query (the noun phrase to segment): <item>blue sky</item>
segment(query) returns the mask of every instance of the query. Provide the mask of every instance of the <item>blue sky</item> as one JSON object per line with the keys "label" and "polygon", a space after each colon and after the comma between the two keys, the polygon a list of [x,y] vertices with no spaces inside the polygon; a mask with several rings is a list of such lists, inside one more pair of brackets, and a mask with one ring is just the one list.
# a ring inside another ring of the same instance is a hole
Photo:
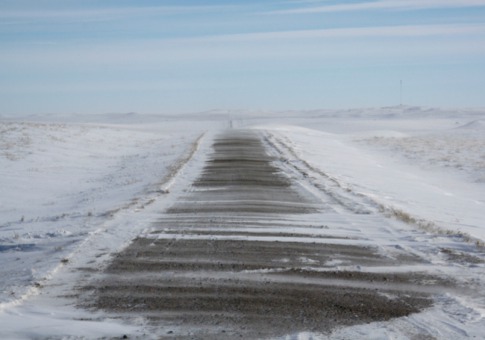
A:
{"label": "blue sky", "polygon": [[448,107],[485,107],[485,0],[380,0],[344,1],[322,0],[227,1],[82,0],[0,0],[0,116],[45,113],[94,113],[117,112],[164,113],[190,112],[214,109],[259,109],[270,110],[361,107],[398,105],[400,101],[400,80],[403,80],[403,104]]}

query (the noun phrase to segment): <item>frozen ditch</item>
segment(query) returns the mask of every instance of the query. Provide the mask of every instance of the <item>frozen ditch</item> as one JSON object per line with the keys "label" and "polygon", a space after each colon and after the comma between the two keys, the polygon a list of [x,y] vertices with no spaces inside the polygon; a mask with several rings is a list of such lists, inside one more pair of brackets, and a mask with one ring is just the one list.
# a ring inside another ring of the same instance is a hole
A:
{"label": "frozen ditch", "polygon": [[376,213],[341,212],[333,209],[334,198],[314,195],[304,187],[309,184],[288,170],[277,157],[271,157],[260,132],[231,130],[214,138],[213,150],[200,175],[187,192],[179,197],[159,218],[150,231],[137,238],[123,251],[117,254],[103,273],[94,275],[90,283],[80,287],[80,302],[85,308],[105,311],[109,315],[128,319],[147,318],[150,332],[179,338],[188,337],[232,338],[239,336],[246,338],[278,337],[307,332],[327,335],[341,327],[385,321],[418,313],[432,306],[437,295],[458,294],[454,280],[442,275],[439,266],[424,258],[410,239],[412,235],[399,224]]}

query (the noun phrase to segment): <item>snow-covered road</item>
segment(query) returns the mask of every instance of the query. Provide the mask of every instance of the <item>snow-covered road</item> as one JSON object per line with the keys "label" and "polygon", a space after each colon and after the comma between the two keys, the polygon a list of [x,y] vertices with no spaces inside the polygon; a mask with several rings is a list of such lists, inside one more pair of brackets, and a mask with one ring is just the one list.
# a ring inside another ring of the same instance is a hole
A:
{"label": "snow-covered road", "polygon": [[[285,155],[272,144],[266,144],[260,132],[232,130],[216,137],[210,154],[200,175],[192,184],[188,193],[179,198],[153,225],[152,229],[139,237],[118,255],[102,273],[93,276],[87,285],[80,287],[80,298],[85,307],[105,310],[108,314],[129,319],[143,317],[149,320],[150,333],[187,338],[261,338],[291,336],[306,332],[327,335],[340,326],[358,325],[407,316],[433,306],[433,300],[466,292],[474,297],[477,287],[469,282],[465,283],[443,274],[439,265],[432,265],[409,240],[418,236],[376,212],[360,197],[345,196],[334,188],[324,188],[325,184],[315,187],[316,195],[305,188],[313,184],[305,179],[312,174],[287,165]],[[412,336],[412,330],[406,329],[402,334]]]}
{"label": "snow-covered road", "polygon": [[[44,217],[53,214],[34,202],[30,210],[18,203],[7,203],[3,194],[0,209],[8,213],[1,230],[0,254],[13,274],[22,273],[22,266],[15,266],[15,261],[23,261],[31,277],[5,279],[0,316],[2,338],[90,338],[127,336],[131,338],[192,337],[229,338],[242,337],[411,339],[416,337],[454,339],[480,337],[485,329],[485,255],[480,243],[483,239],[482,183],[474,185],[448,173],[436,172],[431,176],[414,164],[390,157],[375,148],[375,135],[381,136],[380,145],[399,134],[362,131],[365,120],[352,122],[360,127],[358,134],[321,131],[322,118],[285,118],[291,125],[275,124],[272,118],[236,119],[233,113],[230,123],[220,117],[196,120],[189,131],[173,129],[175,121],[157,125],[102,127],[115,136],[81,135],[88,142],[102,136],[107,145],[116,146],[121,140],[117,136],[134,136],[139,141],[132,158],[125,159],[132,144],[116,149],[124,163],[112,158],[110,177],[106,161],[95,171],[93,162],[78,162],[91,168],[80,169],[75,178],[100,179],[104,194],[98,197],[103,209],[95,210],[98,194],[76,183],[80,193],[65,205],[52,204],[62,218],[44,221],[18,217],[21,210]],[[3,134],[4,163],[21,171],[30,160],[45,175],[39,163],[28,158],[50,150],[55,157],[66,143],[51,137],[43,150],[30,147],[12,152],[11,133]],[[25,242],[26,227],[44,234],[63,222],[68,232],[86,229],[77,239],[63,234],[55,237],[57,249],[47,237]],[[135,186],[112,177],[118,170],[135,180],[137,168],[150,174]],[[475,145],[483,142],[478,122],[471,133],[466,132]],[[91,223],[77,223],[69,204],[91,219]],[[16,137],[18,143],[28,134],[35,137],[36,125],[28,126]],[[474,176],[480,168],[479,157],[469,157],[477,162],[466,169]],[[54,127],[48,124],[39,129],[68,130],[82,125]],[[50,191],[53,202],[64,196],[58,187]],[[228,126],[257,126],[243,130],[223,130]],[[420,136],[415,138],[443,139],[442,135]],[[80,159],[84,150],[70,146]],[[83,197],[91,199],[91,207],[78,200]],[[131,188],[118,197],[116,188]],[[15,170],[7,168],[3,175],[12,176]],[[391,126],[393,121],[379,120],[379,124]],[[74,169],[67,166],[65,181]],[[156,150],[165,150],[155,162]],[[337,125],[338,118],[324,122]],[[131,159],[141,162],[134,168]]]}

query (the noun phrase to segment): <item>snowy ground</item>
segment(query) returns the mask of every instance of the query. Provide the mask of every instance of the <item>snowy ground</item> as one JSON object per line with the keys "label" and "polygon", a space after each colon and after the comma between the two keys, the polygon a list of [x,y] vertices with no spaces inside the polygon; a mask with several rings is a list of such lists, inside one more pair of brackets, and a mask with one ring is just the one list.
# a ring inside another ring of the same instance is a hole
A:
{"label": "snowy ground", "polygon": [[[483,244],[485,238],[485,110],[445,110],[404,107],[367,110],[294,112],[277,113],[211,112],[180,118],[131,115],[111,115],[96,117],[32,117],[24,121],[0,119],[0,256],[2,264],[0,271],[0,311],[0,336],[10,338],[40,338],[82,334],[88,338],[118,334],[143,334],[144,324],[120,326],[118,321],[99,317],[98,321],[83,322],[87,312],[71,307],[57,308],[55,299],[42,298],[42,287],[69,280],[68,268],[73,263],[86,266],[103,265],[111,253],[120,249],[135,236],[148,229],[160,211],[166,208],[197,175],[209,150],[209,142],[215,132],[230,127],[248,127],[263,130],[271,141],[285,153],[285,162],[309,173],[308,182],[318,187],[332,183],[328,190],[333,190],[343,206],[352,210],[369,209],[429,236],[425,243],[415,242],[421,253],[429,253],[430,263],[436,260],[436,247],[450,242],[449,254],[458,258],[473,256],[477,263],[439,268],[451,275],[466,275],[466,282],[485,283]],[[399,331],[412,326],[417,337],[421,327],[434,336],[446,338],[440,331],[445,323],[458,329],[452,336],[473,337],[485,333],[485,299],[480,295],[474,303],[467,301],[456,307],[445,298],[437,307],[409,318],[376,325],[356,326],[338,331],[333,338],[348,338],[357,335],[366,338],[407,338],[412,331]],[[422,320],[433,321],[432,325],[424,325]],[[324,184],[322,178],[331,179]],[[359,197],[358,203],[351,197]]]}
{"label": "snowy ground", "polygon": [[144,207],[169,188],[171,179],[191,152],[196,142],[209,127],[201,123],[197,127],[170,121],[163,122],[159,119],[159,123],[139,124],[135,121],[127,124],[95,124],[4,121],[0,123],[0,254],[2,258],[0,303],[14,301],[22,296],[31,285],[37,285],[81,244],[119,211]]}

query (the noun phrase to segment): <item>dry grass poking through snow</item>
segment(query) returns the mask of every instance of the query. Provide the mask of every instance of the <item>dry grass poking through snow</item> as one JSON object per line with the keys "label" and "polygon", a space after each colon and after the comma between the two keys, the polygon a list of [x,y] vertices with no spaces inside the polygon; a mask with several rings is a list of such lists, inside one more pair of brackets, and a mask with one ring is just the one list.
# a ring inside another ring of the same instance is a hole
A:
{"label": "dry grass poking through snow", "polygon": [[449,229],[439,226],[433,222],[422,219],[417,218],[406,212],[397,208],[387,207],[379,204],[379,210],[387,216],[391,217],[410,225],[414,225],[426,232],[442,235],[451,236],[455,236],[460,238],[467,243],[471,243],[480,248],[485,248],[485,244],[483,241],[473,237],[467,233],[460,231],[453,230]]}
{"label": "dry grass poking through snow", "polygon": [[415,163],[426,168],[442,168],[451,169],[462,173],[469,177],[473,182],[485,183],[485,132],[478,130],[457,130],[459,129],[436,134],[401,137],[382,137],[376,136],[364,141],[370,145],[380,147],[390,151],[394,154],[401,155]]}

